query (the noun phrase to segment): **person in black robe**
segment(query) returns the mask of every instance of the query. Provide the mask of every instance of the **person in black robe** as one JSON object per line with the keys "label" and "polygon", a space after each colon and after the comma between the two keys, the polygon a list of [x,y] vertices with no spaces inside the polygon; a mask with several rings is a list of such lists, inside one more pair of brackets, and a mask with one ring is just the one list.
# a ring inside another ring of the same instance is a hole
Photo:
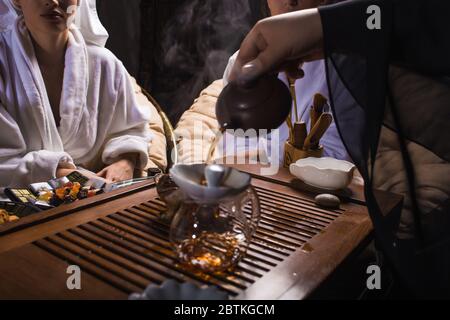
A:
{"label": "person in black robe", "polygon": [[[447,123],[450,112],[450,21],[447,16],[450,11],[450,2],[443,0],[354,0],[266,19],[258,23],[243,42],[231,79],[244,84],[266,73],[286,69],[292,76],[301,75],[298,68],[302,62],[325,57],[332,108],[339,132],[349,153],[364,178],[366,199],[375,229],[377,245],[383,252],[386,260],[406,287],[417,297],[450,297],[450,204],[448,188],[442,187],[443,191],[433,204],[425,203],[422,196],[427,191],[424,182],[428,177],[421,170],[428,157],[435,159],[442,173],[430,179],[439,180],[442,185],[450,187],[450,176],[448,176],[450,127]],[[406,186],[403,192],[409,216],[403,212],[400,221],[384,215],[374,189],[380,176],[386,175],[385,169],[377,165],[385,131],[392,132],[397,144]],[[298,31],[295,38],[284,36],[294,29]],[[416,149],[420,148],[421,152],[412,151],[411,143]]]}

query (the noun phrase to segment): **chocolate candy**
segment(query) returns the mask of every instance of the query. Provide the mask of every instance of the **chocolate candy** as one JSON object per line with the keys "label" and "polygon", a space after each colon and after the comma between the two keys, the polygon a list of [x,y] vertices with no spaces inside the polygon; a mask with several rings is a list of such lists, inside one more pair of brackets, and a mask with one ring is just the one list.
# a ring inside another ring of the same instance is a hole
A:
{"label": "chocolate candy", "polygon": [[27,203],[32,203],[38,199],[35,196],[30,190],[26,189],[18,189],[6,188],[4,192],[6,196],[8,196],[9,199],[14,202]]}
{"label": "chocolate candy", "polygon": [[73,172],[67,176],[67,179],[73,183],[79,182],[78,183],[82,186],[84,186],[89,180],[89,178],[88,178],[79,172],[77,171],[75,171]]}
{"label": "chocolate candy", "polygon": [[70,181],[67,177],[62,177],[64,178],[54,179],[50,180],[49,183],[52,187],[54,189],[58,189],[63,187],[67,184],[71,182]]}
{"label": "chocolate candy", "polygon": [[53,191],[51,190],[53,190],[52,186],[48,183],[35,183],[30,185],[30,189],[35,195],[39,195],[43,192]]}

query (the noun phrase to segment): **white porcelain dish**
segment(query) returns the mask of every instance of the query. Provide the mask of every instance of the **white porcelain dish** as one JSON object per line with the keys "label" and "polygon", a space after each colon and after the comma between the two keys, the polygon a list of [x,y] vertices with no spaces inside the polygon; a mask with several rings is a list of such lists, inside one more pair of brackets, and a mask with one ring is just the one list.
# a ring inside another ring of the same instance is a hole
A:
{"label": "white porcelain dish", "polygon": [[325,190],[342,190],[349,186],[353,178],[355,167],[352,163],[345,161],[326,157],[324,158],[310,158],[302,159],[293,164],[291,164],[290,169],[291,174],[298,178],[307,184]]}

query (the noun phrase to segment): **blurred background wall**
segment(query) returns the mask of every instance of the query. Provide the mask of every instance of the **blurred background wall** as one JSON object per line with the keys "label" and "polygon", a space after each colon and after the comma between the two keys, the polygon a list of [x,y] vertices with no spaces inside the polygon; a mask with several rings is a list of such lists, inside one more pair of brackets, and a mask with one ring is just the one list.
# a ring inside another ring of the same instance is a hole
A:
{"label": "blurred background wall", "polygon": [[140,67],[141,17],[141,0],[97,0],[97,8],[99,16],[103,24],[108,31],[110,36],[107,43],[107,47],[122,61],[127,69],[134,77],[138,76]]}
{"label": "blurred background wall", "polygon": [[100,18],[110,34],[107,47],[121,59],[128,70],[138,81],[138,83],[149,91],[163,107],[175,124],[183,112],[190,106],[201,90],[217,79],[221,78],[229,57],[237,50],[243,38],[254,24],[263,14],[266,0],[96,0]]}

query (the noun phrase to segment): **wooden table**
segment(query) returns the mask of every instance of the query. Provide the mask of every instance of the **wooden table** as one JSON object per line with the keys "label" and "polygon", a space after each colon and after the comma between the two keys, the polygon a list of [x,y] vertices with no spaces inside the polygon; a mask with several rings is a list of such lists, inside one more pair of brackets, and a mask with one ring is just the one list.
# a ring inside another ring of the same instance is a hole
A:
{"label": "wooden table", "polygon": [[[362,195],[361,187],[353,186],[346,192],[339,194],[345,201],[339,210],[327,210],[317,207],[313,200],[315,192],[296,181],[284,170],[274,177],[261,177],[257,166],[237,166],[241,170],[251,173],[253,177],[252,183],[260,196],[262,219],[247,255],[233,272],[220,275],[194,274],[177,265],[174,252],[168,238],[169,226],[159,220],[159,215],[165,208],[164,203],[159,200],[153,183],[149,181],[141,184],[25,218],[17,222],[0,227],[0,299],[126,299],[131,292],[141,292],[150,283],[159,284],[168,279],[191,282],[198,285],[216,285],[229,294],[232,299],[305,299],[323,283],[356,248],[369,239],[373,230]],[[82,290],[67,290],[67,268],[71,265],[78,265],[82,271]],[[402,197],[380,192],[386,214],[395,210],[401,205]]]}

